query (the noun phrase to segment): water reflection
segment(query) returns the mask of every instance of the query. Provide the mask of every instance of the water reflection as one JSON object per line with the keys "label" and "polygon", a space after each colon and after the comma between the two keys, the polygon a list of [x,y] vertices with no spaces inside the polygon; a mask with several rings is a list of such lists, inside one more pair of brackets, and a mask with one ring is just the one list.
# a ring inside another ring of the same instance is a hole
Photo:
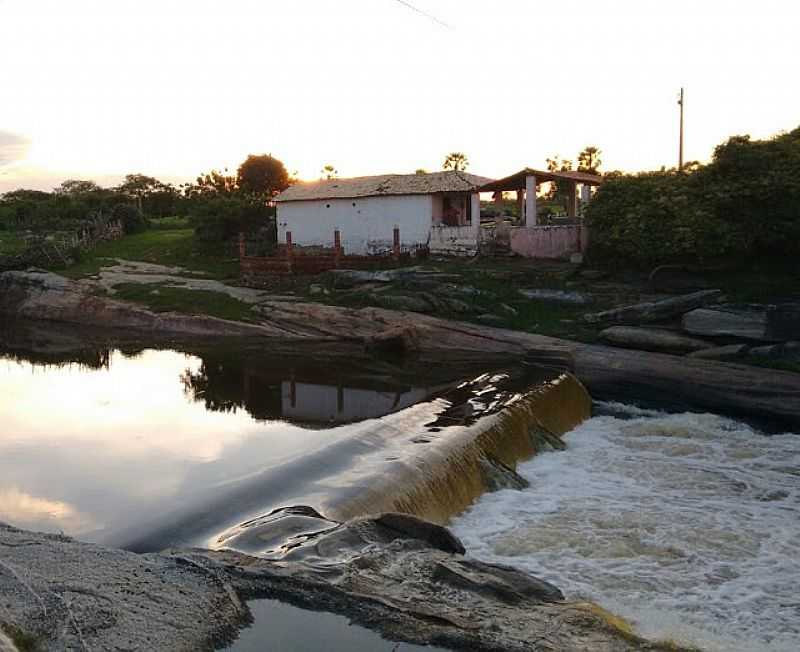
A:
{"label": "water reflection", "polygon": [[[112,543],[142,535],[154,521],[176,510],[200,510],[249,477],[265,473],[346,438],[354,426],[345,425],[399,411],[448,387],[440,376],[425,383],[411,381],[419,372],[353,361],[336,365],[270,357],[258,352],[236,354],[206,349],[191,353],[143,348],[140,343],[87,343],[73,334],[16,330],[0,332],[0,520],[25,528],[66,533],[85,539]],[[291,488],[286,481],[259,489],[259,500],[269,505],[272,492],[278,502],[306,479],[294,476]]]}

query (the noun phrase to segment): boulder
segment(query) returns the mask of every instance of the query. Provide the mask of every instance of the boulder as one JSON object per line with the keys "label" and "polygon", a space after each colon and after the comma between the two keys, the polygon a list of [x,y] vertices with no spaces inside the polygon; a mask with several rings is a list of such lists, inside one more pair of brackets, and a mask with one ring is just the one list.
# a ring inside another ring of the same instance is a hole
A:
{"label": "boulder", "polygon": [[699,350],[689,353],[689,357],[713,360],[727,360],[741,357],[747,353],[747,345],[741,344],[730,344],[732,345],[718,346]]}
{"label": "boulder", "polygon": [[718,290],[705,290],[688,294],[656,301],[642,303],[595,313],[586,314],[583,318],[586,323],[595,324],[609,323],[626,324],[652,323],[668,319],[716,301],[722,293]]}
{"label": "boulder", "polygon": [[584,294],[572,291],[568,291],[544,288],[537,288],[533,289],[519,289],[519,294],[529,299],[572,305],[585,305],[591,302],[591,298]]}
{"label": "boulder", "polygon": [[747,353],[752,356],[762,357],[792,361],[800,360],[800,342],[796,341],[791,341],[778,344],[769,345],[754,347],[750,348]]}
{"label": "boulder", "polygon": [[664,329],[624,326],[614,326],[603,330],[600,334],[600,338],[613,345],[628,348],[677,354],[683,354],[711,348],[715,345],[707,341]]}
{"label": "boulder", "polygon": [[709,337],[728,337],[753,341],[780,341],[768,332],[768,308],[761,306],[742,308],[728,306],[721,306],[716,308],[699,308],[688,312],[683,316],[682,323],[683,329],[689,333]]}

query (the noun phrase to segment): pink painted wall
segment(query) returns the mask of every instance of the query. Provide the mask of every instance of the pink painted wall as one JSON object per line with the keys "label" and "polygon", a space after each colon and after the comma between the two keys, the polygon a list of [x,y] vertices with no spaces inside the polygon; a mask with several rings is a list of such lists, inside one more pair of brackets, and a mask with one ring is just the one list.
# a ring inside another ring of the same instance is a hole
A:
{"label": "pink painted wall", "polygon": [[566,258],[575,253],[584,253],[588,245],[588,229],[582,225],[562,225],[556,226],[520,227],[511,230],[510,245],[512,251],[524,257],[550,259]]}

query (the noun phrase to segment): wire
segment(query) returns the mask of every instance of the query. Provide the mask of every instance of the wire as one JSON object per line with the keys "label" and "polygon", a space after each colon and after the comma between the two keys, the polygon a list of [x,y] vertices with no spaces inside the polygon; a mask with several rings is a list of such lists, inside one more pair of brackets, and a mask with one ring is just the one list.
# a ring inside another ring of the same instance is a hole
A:
{"label": "wire", "polygon": [[415,6],[409,2],[405,0],[395,0],[395,1],[413,11],[425,17],[434,22],[447,29],[452,29],[452,27],[448,24],[439,19],[435,16]]}

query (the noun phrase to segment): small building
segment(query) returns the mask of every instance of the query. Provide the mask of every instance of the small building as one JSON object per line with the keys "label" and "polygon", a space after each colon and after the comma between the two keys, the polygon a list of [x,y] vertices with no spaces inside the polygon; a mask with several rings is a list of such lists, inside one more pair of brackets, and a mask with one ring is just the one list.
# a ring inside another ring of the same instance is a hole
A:
{"label": "small building", "polygon": [[[492,193],[500,200],[503,192],[516,192],[520,222],[501,235],[507,241],[510,252],[524,257],[547,259],[569,258],[577,254],[583,254],[587,248],[589,235],[587,227],[579,216],[578,203],[585,206],[590,201],[593,188],[602,184],[603,180],[599,175],[578,171],[545,171],[526,168],[512,175],[488,183],[478,188],[479,192]],[[537,194],[539,184],[553,182],[566,189],[567,213],[564,218],[545,224],[541,223],[537,207]],[[501,239],[500,224],[490,235],[493,240]],[[580,189],[580,201],[577,195]]]}
{"label": "small building", "polygon": [[422,174],[396,174],[296,183],[276,197],[278,237],[279,242],[287,242],[287,231],[293,245],[304,247],[331,247],[334,242],[334,233],[338,231],[341,247],[347,255],[375,255],[391,253],[395,244],[395,230],[399,231],[399,245],[405,252],[425,248],[432,253],[470,255],[476,253],[480,238],[480,201],[478,189],[492,180],[458,170]]}

